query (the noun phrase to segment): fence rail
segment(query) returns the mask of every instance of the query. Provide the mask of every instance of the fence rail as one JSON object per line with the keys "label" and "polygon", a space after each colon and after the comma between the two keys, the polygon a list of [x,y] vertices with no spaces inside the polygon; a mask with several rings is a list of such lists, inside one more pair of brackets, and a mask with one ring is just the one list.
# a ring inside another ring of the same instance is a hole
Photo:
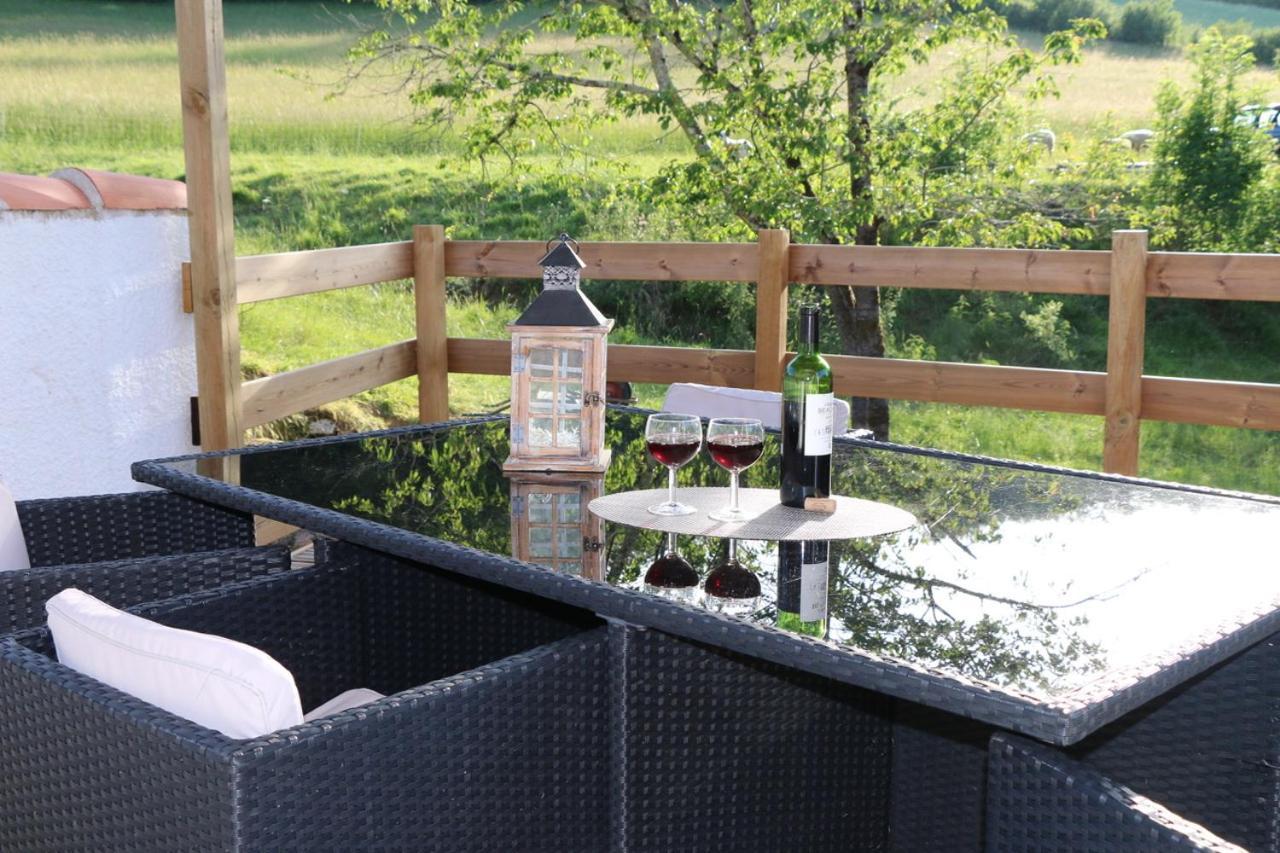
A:
{"label": "fence rail", "polygon": [[[1104,469],[1136,475],[1141,419],[1260,429],[1280,429],[1280,385],[1146,376],[1142,372],[1147,298],[1280,301],[1280,256],[1148,252],[1145,231],[1115,231],[1111,251],[1077,251],[790,245],[786,231],[761,231],[758,243],[582,243],[585,278],[659,282],[702,280],[756,283],[756,349],[748,350],[610,345],[609,379],[659,383],[693,381],[716,385],[778,389],[787,355],[786,299],[791,283],[1090,295],[1110,298],[1107,372],[831,356],[837,394],[1102,416]],[[242,384],[238,417],[242,428],[250,428],[417,374],[421,417],[426,421],[448,417],[448,373],[507,375],[511,355],[507,341],[446,337],[446,277],[539,278],[543,242],[446,240],[441,226],[416,226],[412,241],[236,258],[236,305],[405,279],[414,279],[417,338]],[[200,365],[225,363],[225,353],[210,350],[215,341],[197,346]],[[194,309],[189,272],[184,270],[184,305]],[[229,399],[202,401],[202,405],[232,406]]]}

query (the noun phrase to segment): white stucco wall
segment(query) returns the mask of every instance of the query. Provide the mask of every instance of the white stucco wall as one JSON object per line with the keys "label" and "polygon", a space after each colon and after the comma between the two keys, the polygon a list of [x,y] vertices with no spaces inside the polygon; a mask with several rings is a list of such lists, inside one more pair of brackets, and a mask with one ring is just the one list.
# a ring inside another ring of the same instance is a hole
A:
{"label": "white stucco wall", "polygon": [[129,466],[135,460],[191,452],[189,402],[196,388],[192,317],[181,310],[181,263],[189,256],[185,211],[75,211],[43,212],[0,211],[0,477],[19,499],[128,491],[142,488],[129,477]]}

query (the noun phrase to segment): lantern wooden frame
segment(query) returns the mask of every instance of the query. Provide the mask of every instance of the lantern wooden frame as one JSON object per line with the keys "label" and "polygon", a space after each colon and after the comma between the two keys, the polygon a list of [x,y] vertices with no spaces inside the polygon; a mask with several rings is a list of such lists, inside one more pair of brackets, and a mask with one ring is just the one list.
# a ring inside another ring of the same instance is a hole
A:
{"label": "lantern wooden frame", "polygon": [[[510,476],[511,516],[511,550],[513,558],[593,580],[602,580],[604,575],[604,522],[588,510],[589,503],[603,493],[603,474],[558,472],[550,474],[521,473]],[[545,535],[537,533],[544,547],[537,547],[533,541],[536,532],[546,531]],[[573,502],[564,501],[572,495]]]}
{"label": "lantern wooden frame", "polygon": [[[613,327],[610,320],[607,326],[595,328],[542,326],[534,327],[511,325],[513,362],[511,377],[511,454],[503,468],[509,471],[565,471],[602,472],[608,467],[610,452],[604,447],[605,377],[607,366],[607,333]],[[579,354],[581,374],[566,376],[559,355],[574,352]],[[546,407],[535,410],[534,385],[550,386],[552,397]],[[564,407],[563,385],[581,385],[577,407]],[[563,442],[562,421],[579,421],[578,442]],[[533,357],[536,350],[554,353],[549,374],[540,370]],[[539,443],[534,421],[549,420],[552,442]]]}

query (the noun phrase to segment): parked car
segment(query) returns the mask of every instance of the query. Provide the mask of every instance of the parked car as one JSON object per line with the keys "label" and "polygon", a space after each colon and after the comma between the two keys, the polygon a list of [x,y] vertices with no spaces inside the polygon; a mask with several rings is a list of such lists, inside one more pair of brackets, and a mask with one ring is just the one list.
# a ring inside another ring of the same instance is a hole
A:
{"label": "parked car", "polygon": [[1245,105],[1235,119],[1236,124],[1253,127],[1263,131],[1280,145],[1280,102],[1264,105],[1257,104]]}

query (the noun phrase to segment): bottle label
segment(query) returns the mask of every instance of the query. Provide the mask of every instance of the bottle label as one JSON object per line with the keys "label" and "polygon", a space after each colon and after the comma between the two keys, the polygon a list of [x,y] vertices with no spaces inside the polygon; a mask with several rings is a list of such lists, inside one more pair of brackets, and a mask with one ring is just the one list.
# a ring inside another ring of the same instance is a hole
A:
{"label": "bottle label", "polygon": [[829,456],[832,452],[834,397],[833,392],[824,394],[808,394],[805,398],[804,421],[804,440],[803,447],[805,456]]}
{"label": "bottle label", "polygon": [[800,606],[799,611],[800,619],[806,622],[824,620],[827,616],[828,582],[828,558],[817,562],[803,562],[801,568]]}

